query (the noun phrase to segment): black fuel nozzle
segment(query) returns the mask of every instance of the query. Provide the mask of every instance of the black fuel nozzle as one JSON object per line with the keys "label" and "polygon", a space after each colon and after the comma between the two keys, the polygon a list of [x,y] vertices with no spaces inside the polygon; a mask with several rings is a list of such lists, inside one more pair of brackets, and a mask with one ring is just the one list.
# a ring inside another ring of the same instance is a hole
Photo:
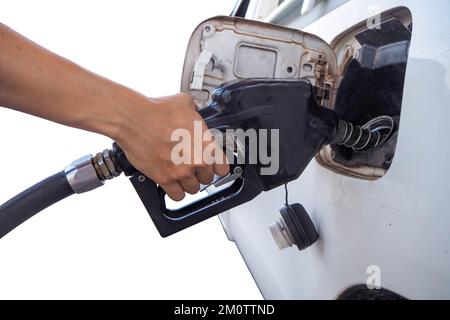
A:
{"label": "black fuel nozzle", "polygon": [[[204,220],[238,206],[253,199],[262,192],[271,190],[298,178],[312,159],[323,146],[334,141],[339,123],[338,118],[334,111],[318,106],[315,100],[313,88],[308,81],[300,80],[246,79],[226,83],[216,88],[207,107],[199,111],[209,128],[225,133],[231,130],[235,132],[246,132],[255,131],[257,137],[253,144],[246,142],[245,133],[243,139],[237,140],[244,145],[242,153],[244,160],[237,166],[232,165],[238,172],[233,171],[224,179],[227,183],[227,187],[214,192],[199,200],[176,209],[170,209],[167,205],[165,191],[151,180],[130,166],[123,153],[116,145],[114,149],[117,161],[131,181],[161,235],[168,236]],[[266,155],[271,157],[271,164],[259,156],[262,147],[271,151]],[[257,151],[258,157],[252,157],[252,148]],[[258,134],[267,132],[267,136]]]}
{"label": "black fuel nozzle", "polygon": [[[252,200],[262,192],[271,190],[298,178],[310,162],[323,146],[330,144],[338,144],[361,151],[380,145],[390,136],[393,128],[393,120],[389,117],[379,117],[362,126],[357,126],[339,119],[335,111],[319,106],[316,102],[312,85],[306,80],[246,79],[225,83],[214,90],[210,104],[199,111],[209,128],[218,132],[222,137],[233,136],[231,148],[236,156],[232,156],[231,160],[239,160],[239,163],[231,162],[231,172],[227,176],[216,179],[211,185],[217,188],[226,184],[228,187],[210,193],[206,197],[177,209],[170,209],[166,203],[166,194],[162,188],[131,165],[118,145],[114,144],[110,153],[112,161],[128,176],[161,235],[168,236],[204,220]],[[252,147],[256,146],[257,153],[263,148],[271,151],[271,157],[276,150],[277,167],[268,174],[268,163],[264,159],[252,157]],[[252,130],[259,132],[268,132],[277,137],[277,141],[259,136],[253,143],[247,141],[245,133]],[[244,137],[239,138],[238,134],[229,133],[244,132]],[[201,190],[206,192],[210,186],[204,186]]]}

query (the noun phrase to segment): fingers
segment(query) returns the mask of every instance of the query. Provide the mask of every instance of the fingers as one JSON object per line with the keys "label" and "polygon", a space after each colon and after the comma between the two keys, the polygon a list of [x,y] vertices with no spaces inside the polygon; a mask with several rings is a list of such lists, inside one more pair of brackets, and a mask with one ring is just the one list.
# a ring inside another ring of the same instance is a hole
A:
{"label": "fingers", "polygon": [[214,162],[213,165],[213,169],[215,174],[220,176],[224,176],[229,173],[230,169],[225,153],[220,149],[217,151],[221,153],[217,156],[218,161]]}
{"label": "fingers", "polygon": [[196,169],[195,174],[198,180],[201,184],[206,185],[212,182],[214,178],[214,171],[212,166],[207,166],[205,167]]}
{"label": "fingers", "polygon": [[193,174],[192,176],[180,179],[180,183],[185,192],[189,193],[190,194],[195,194],[199,191],[200,187],[200,184],[195,175]]}
{"label": "fingers", "polygon": [[[226,155],[222,150],[221,143],[216,140],[217,139],[211,131],[207,130],[205,136],[208,138],[204,140],[203,148],[207,148],[212,147],[211,154],[206,154],[206,159],[204,159],[205,163],[209,163],[210,164],[209,168],[217,175],[221,176],[225,176],[230,170]],[[219,139],[222,139],[222,135],[219,131]]]}
{"label": "fingers", "polygon": [[171,182],[167,184],[160,185],[171,199],[175,201],[179,201],[183,200],[185,196],[185,192],[192,194],[196,194],[200,189],[200,183],[205,184],[210,183],[213,179],[214,174],[212,168],[204,168],[198,171],[193,175],[189,177],[182,178],[178,181]]}
{"label": "fingers", "polygon": [[220,176],[224,176],[229,173],[230,169],[229,165],[225,163],[223,164],[214,163],[213,167],[215,174],[216,174]]}
{"label": "fingers", "polygon": [[179,182],[175,181],[167,184],[161,185],[160,185],[171,199],[175,201],[181,201],[185,197],[185,193],[182,187]]}

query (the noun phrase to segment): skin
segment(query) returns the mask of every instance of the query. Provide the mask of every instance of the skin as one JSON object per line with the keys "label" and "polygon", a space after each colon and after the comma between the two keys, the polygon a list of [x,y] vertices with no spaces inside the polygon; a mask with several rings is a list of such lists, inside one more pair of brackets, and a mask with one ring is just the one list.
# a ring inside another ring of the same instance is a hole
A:
{"label": "skin", "polygon": [[200,183],[207,184],[212,181],[214,173],[222,176],[228,173],[230,167],[226,164],[186,164],[176,165],[171,160],[171,152],[176,142],[171,141],[171,134],[175,129],[184,128],[190,131],[193,137],[194,121],[200,121],[204,124],[202,129],[210,139],[204,142],[204,147],[213,142],[207,127],[198,113],[190,96],[182,93],[162,98],[149,98],[135,91],[93,73],[43,48],[4,25],[0,23],[0,105],[66,125],[98,133],[109,137],[118,143],[133,166],[160,185],[173,200],[182,200],[186,192],[193,194],[199,191]]}

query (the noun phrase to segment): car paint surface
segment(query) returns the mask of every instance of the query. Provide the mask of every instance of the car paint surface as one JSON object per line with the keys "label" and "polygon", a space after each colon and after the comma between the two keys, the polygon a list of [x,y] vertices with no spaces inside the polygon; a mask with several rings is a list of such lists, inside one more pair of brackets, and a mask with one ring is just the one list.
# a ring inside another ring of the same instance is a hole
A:
{"label": "car paint surface", "polygon": [[[269,231],[269,226],[280,218],[279,209],[284,205],[284,187],[261,195],[256,199],[220,216],[228,237],[235,242],[264,297],[270,299],[335,299],[346,289],[355,284],[365,284],[373,271],[377,272],[382,286],[410,299],[431,298],[450,298],[450,145],[448,132],[450,115],[450,21],[448,17],[450,2],[445,0],[425,1],[383,1],[377,1],[376,6],[383,12],[401,6],[407,7],[411,12],[413,20],[413,31],[405,82],[399,135],[396,152],[392,166],[384,177],[375,181],[359,180],[331,172],[313,161],[298,180],[289,184],[289,202],[304,204],[320,234],[320,240],[309,249],[300,252],[294,247],[279,251]],[[365,20],[372,1],[353,0],[346,3],[302,30],[318,35],[329,43],[342,32]],[[295,19],[287,26],[296,27]]]}

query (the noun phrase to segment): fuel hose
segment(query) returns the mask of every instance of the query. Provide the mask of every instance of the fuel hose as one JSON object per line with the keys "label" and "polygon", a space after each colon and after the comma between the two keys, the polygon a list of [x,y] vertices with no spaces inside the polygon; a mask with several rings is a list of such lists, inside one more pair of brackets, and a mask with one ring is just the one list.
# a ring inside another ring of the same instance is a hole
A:
{"label": "fuel hose", "polygon": [[30,218],[44,209],[69,196],[75,193],[71,187],[66,177],[66,173],[63,171],[55,174],[27,189],[0,206],[0,239],[5,235]]}
{"label": "fuel hose", "polygon": [[79,194],[90,191],[103,185],[105,180],[109,180],[120,175],[121,171],[114,159],[113,150],[105,150],[93,156],[87,155],[75,161],[69,165],[62,171],[51,176],[29,188],[12,198],[0,206],[0,239],[21,224],[35,215],[44,209],[74,194]]}

